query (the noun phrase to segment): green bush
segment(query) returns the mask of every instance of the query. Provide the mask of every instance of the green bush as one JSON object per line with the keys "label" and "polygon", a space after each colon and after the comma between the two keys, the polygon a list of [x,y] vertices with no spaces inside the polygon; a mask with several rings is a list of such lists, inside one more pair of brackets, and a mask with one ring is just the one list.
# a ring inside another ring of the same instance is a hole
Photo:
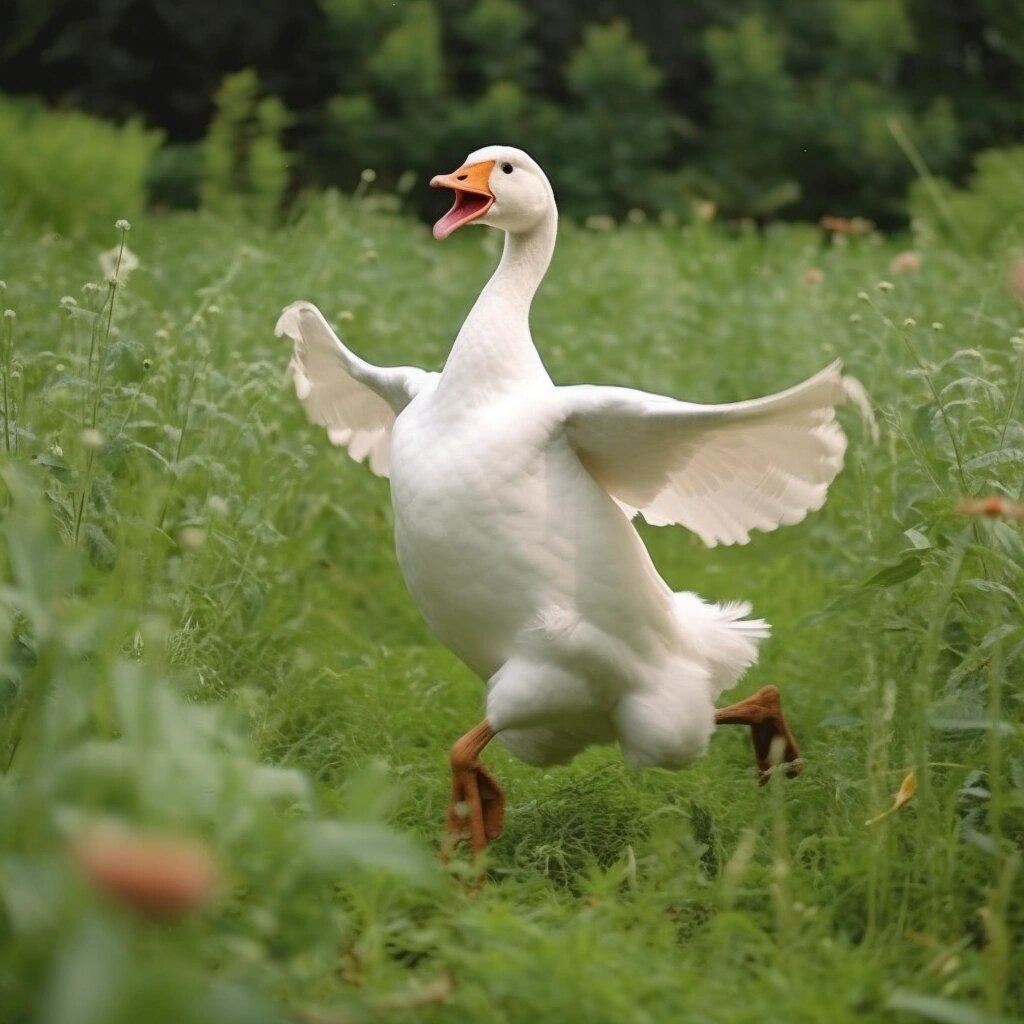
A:
{"label": "green bush", "polygon": [[472,51],[472,63],[485,83],[531,85],[539,58],[528,37],[533,18],[513,0],[478,0],[464,18],[459,19],[454,27]]}
{"label": "green bush", "polygon": [[146,186],[150,203],[155,206],[176,209],[192,209],[198,205],[203,162],[201,145],[197,143],[165,145],[155,155],[146,175]]}
{"label": "green bush", "polygon": [[[338,68],[339,85],[349,87],[329,101],[320,148],[330,163],[330,180],[350,187],[362,169],[384,167],[392,183],[406,168],[440,166],[448,112],[444,103],[445,84],[440,22],[433,4],[426,0],[406,5],[399,20],[386,23],[379,20],[363,26],[368,33],[374,28],[373,42],[357,63],[358,72],[348,65]],[[329,15],[340,19],[334,31],[340,33],[354,13],[355,3],[331,4]]]}
{"label": "green bush", "polygon": [[439,168],[447,168],[448,164],[484,144],[514,144],[519,140],[530,137],[532,129],[529,121],[532,104],[529,96],[519,85],[510,81],[499,81],[488,86],[481,96],[471,103],[454,107],[447,127],[444,152],[438,154]]}
{"label": "green bush", "polygon": [[289,176],[288,157],[281,144],[281,135],[288,122],[288,114],[278,97],[259,97],[259,78],[250,68],[224,78],[215,99],[217,111],[202,145],[202,178],[199,191],[203,207],[223,212],[237,212],[267,222],[279,212]]}
{"label": "green bush", "polygon": [[951,167],[962,145],[952,105],[946,97],[913,98],[899,88],[900,74],[918,47],[905,0],[842,0],[834,8],[828,60],[821,63],[811,110],[813,133],[823,148],[806,176],[807,187],[818,195],[828,192],[828,178],[839,184],[847,207],[840,212],[859,214],[869,210],[875,217],[897,217],[903,212],[907,189],[915,173],[889,127],[893,117],[911,126],[915,142],[930,166],[941,170]]}
{"label": "green bush", "polygon": [[714,26],[705,31],[704,46],[713,74],[708,131],[701,141],[698,167],[704,191],[733,214],[770,216],[782,211],[797,217],[817,217],[824,213],[865,214],[888,221],[900,217],[914,171],[889,128],[894,118],[912,126],[915,143],[929,165],[942,171],[954,166],[964,146],[953,102],[945,96],[916,96],[900,88],[900,78],[918,46],[905,0],[837,0],[789,14],[789,22],[752,12],[730,26]]}
{"label": "green bush", "polygon": [[[540,57],[529,39],[530,19],[512,0],[479,0],[455,28],[468,53],[456,70],[476,79],[480,90],[469,100],[455,95],[458,83],[444,74],[441,20],[431,0],[420,0],[404,9],[399,21],[379,30],[371,56],[352,90],[336,95],[328,104],[321,149],[338,181],[349,188],[365,166],[384,171],[384,183],[395,181],[403,171],[445,169],[469,151],[491,143],[520,144],[534,153],[556,182],[564,211],[579,216],[652,206],[653,180],[671,145],[670,123],[660,93],[663,76],[623,20],[589,27],[563,70],[569,101],[558,104],[540,101],[530,92]],[[354,14],[353,2],[329,8],[343,23]],[[352,82],[350,67],[338,79]]]}
{"label": "green bush", "polygon": [[391,148],[381,134],[380,118],[372,97],[364,93],[351,94],[332,97],[327,106],[325,124],[320,146],[323,156],[333,167],[332,176],[336,181],[355,176],[364,168],[375,168],[388,161]]}
{"label": "green bush", "polygon": [[144,182],[148,166],[161,141],[161,134],[144,128],[137,120],[118,126],[78,112],[46,110],[41,104],[0,97],[0,210],[62,233],[85,234],[107,229],[119,217],[134,217],[145,205]]}
{"label": "green bush", "polygon": [[652,63],[646,50],[631,34],[627,22],[618,19],[605,25],[593,25],[586,27],[581,45],[571,56],[565,70],[565,80],[573,100],[560,133],[561,148],[559,172],[566,188],[574,195],[577,213],[619,212],[648,205],[645,184],[667,154],[670,139],[667,113],[658,93],[664,76]]}
{"label": "green bush", "polygon": [[937,235],[970,248],[980,249],[1009,248],[1024,243],[1024,146],[988,150],[979,154],[967,187],[960,190],[941,178],[918,181],[911,190],[909,205],[915,223],[929,236]]}
{"label": "green bush", "polygon": [[[33,89],[58,105],[81,105],[119,120],[136,111],[171,130],[174,144],[190,144],[209,128],[208,99],[223,75],[237,70],[222,40],[231,39],[295,116],[287,141],[303,158],[302,177],[292,185],[356,187],[360,170],[372,166],[385,189],[411,170],[422,181],[469,149],[494,141],[519,143],[558,175],[559,200],[568,214],[681,211],[691,194],[713,199],[727,215],[816,219],[825,214],[861,215],[889,227],[905,219],[905,192],[916,174],[887,128],[892,117],[904,122],[932,172],[961,179],[978,150],[1016,144],[1024,131],[1024,32],[1019,0],[989,0],[968,6],[957,0],[827,0],[788,5],[766,0],[560,3],[555,0],[315,0],[311,3],[266,5],[257,19],[246,0],[223,0],[204,19],[173,18],[153,34],[147,4],[92,0],[72,20],[59,15],[62,4],[22,1],[0,46],[0,87]],[[162,154],[151,178],[153,199],[165,206],[194,201],[186,153]],[[156,60],[190,69],[174,91],[148,89],[149,70]],[[410,193],[427,213],[437,200],[423,189]]]}
{"label": "green bush", "polygon": [[378,48],[385,33],[398,22],[400,13],[397,5],[383,4],[376,0],[316,0],[323,16],[327,40],[336,57],[331,69],[335,76],[339,87],[346,92],[358,89],[364,81],[366,57]]}
{"label": "green bush", "polygon": [[749,15],[732,28],[710,28],[703,39],[713,73],[711,126],[707,141],[707,154],[700,167],[705,173],[703,182],[706,193],[730,213],[771,215],[800,197],[800,187],[791,160],[793,142],[806,133],[806,118],[792,80],[785,67],[785,45],[783,37],[759,15]]}
{"label": "green bush", "polygon": [[378,49],[367,63],[372,81],[383,97],[392,102],[400,109],[416,108],[438,96],[442,90],[443,61],[441,51],[440,22],[433,6],[428,0],[418,0],[406,7],[402,21],[387,33]]}

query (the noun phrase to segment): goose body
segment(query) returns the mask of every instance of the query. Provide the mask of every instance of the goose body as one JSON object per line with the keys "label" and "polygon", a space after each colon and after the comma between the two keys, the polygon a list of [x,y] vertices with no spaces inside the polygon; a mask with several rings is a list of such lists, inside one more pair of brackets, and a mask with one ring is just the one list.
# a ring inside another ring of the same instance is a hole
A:
{"label": "goose body", "polygon": [[[680,765],[700,752],[712,728],[713,701],[699,641],[678,614],[675,597],[658,575],[634,527],[604,489],[588,474],[560,428],[556,390],[549,381],[452,418],[429,394],[417,398],[396,422],[392,446],[392,488],[398,558],[410,593],[433,632],[488,684],[486,715],[501,740],[520,758],[536,765],[564,761],[591,742],[619,739],[627,758],[635,764]],[[656,720],[646,729],[634,728],[626,709],[646,704],[661,719],[667,702],[676,711],[659,743]]]}
{"label": "goose body", "polygon": [[[431,182],[455,190],[456,205],[434,228],[439,239],[472,220],[505,230],[505,247],[500,264],[463,324],[441,374],[368,365],[345,348],[314,306],[299,302],[283,311],[277,331],[293,340],[295,385],[311,419],[376,472],[390,476],[398,560],[410,593],[433,633],[486,682],[486,718],[479,728],[480,749],[495,734],[516,756],[534,765],[563,762],[593,742],[618,741],[630,764],[679,767],[703,752],[716,722],[715,699],[757,659],[757,644],[770,630],[745,604],[714,605],[690,593],[674,594],[659,575],[630,519],[639,512],[653,524],[685,524],[708,544],[747,542],[750,531],[798,521],[822,504],[828,486],[841,467],[846,440],[834,416],[835,404],[856,394],[837,363],[784,393],[729,405],[696,405],[625,388],[591,386],[557,387],[547,374],[530,334],[529,306],[551,260],[558,214],[548,180],[530,156],[510,147],[492,147],[472,153],[459,171]],[[477,759],[476,739],[466,748],[482,792],[500,790]]]}

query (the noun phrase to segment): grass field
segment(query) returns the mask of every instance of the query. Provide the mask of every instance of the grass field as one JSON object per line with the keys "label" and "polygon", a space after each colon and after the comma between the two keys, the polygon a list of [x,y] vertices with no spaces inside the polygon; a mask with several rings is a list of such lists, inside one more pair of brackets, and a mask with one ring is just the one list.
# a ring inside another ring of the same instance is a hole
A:
{"label": "grass field", "polygon": [[[44,236],[15,221],[0,230],[2,376],[5,585],[0,593],[0,1021],[56,1024],[431,1021],[875,1021],[992,1024],[1024,1015],[1024,707],[1024,550],[1020,523],[960,514],[963,497],[1020,498],[1024,484],[1024,306],[1007,285],[1005,253],[966,254],[919,237],[920,267],[894,271],[890,262],[909,240],[827,239],[814,227],[742,231],[635,224],[605,232],[566,228],[534,313],[534,334],[555,380],[621,383],[702,401],[746,398],[794,383],[839,355],[871,394],[881,429],[877,444],[851,411],[848,461],[822,513],[741,548],[706,549],[683,529],[641,529],[669,583],[713,599],[748,598],[775,630],[737,694],[778,682],[807,763],[801,779],[757,787],[747,736],[726,729],[691,771],[632,773],[613,749],[593,750],[564,769],[532,770],[492,747],[485,757],[510,794],[506,834],[489,851],[479,892],[464,861],[443,872],[434,855],[448,794],[447,747],[481,716],[481,685],[428,635],[406,595],[393,557],[387,484],[349,460],[305,421],[286,375],[287,346],[272,334],[277,311],[296,297],[314,300],[367,359],[437,367],[497,256],[499,237],[474,228],[438,245],[423,227],[347,199],[325,196],[277,232],[205,216],[149,218],[99,245]],[[198,840],[218,864],[218,891],[206,905],[170,918],[122,891],[116,906],[88,870],[81,839],[95,820]],[[105,282],[97,251],[125,242],[141,263],[117,288]],[[882,818],[911,771],[917,794]]]}

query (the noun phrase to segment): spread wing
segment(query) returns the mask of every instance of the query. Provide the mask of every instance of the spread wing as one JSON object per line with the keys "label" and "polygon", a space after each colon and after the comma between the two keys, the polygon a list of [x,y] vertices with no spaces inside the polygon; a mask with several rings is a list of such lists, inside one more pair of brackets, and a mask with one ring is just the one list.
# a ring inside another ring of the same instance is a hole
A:
{"label": "spread wing", "polygon": [[776,395],[732,404],[698,405],[631,389],[585,385],[558,389],[568,439],[591,474],[631,516],[638,511],[653,525],[680,524],[695,532],[707,545],[746,543],[753,528],[769,532],[780,525],[796,523],[823,504],[828,487],[842,466],[847,438],[835,418],[834,406],[852,399],[870,417],[866,396],[856,380],[842,375],[838,360],[810,379]]}
{"label": "spread wing", "polygon": [[284,309],[276,325],[276,335],[289,337],[293,343],[291,366],[296,392],[311,422],[326,428],[330,442],[345,447],[352,458],[360,462],[367,458],[371,471],[381,476],[388,476],[390,433],[397,415],[435,374],[413,367],[378,367],[362,360],[345,347],[317,308],[308,302],[295,302]]}

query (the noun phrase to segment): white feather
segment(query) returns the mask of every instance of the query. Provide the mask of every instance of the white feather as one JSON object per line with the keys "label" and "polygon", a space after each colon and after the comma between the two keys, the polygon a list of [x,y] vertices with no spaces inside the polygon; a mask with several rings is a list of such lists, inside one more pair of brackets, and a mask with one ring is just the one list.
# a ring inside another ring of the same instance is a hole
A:
{"label": "white feather", "polygon": [[291,366],[296,393],[302,403],[311,422],[326,428],[330,443],[346,448],[350,456],[360,463],[367,458],[371,471],[380,476],[388,476],[390,435],[396,416],[433,375],[412,367],[375,367],[358,358],[345,347],[317,308],[308,302],[295,302],[282,311],[276,326],[276,335],[287,336],[293,343]]}
{"label": "white feather", "polygon": [[838,361],[810,379],[783,392],[763,398],[724,405],[697,405],[625,388],[582,386],[560,389],[568,438],[586,467],[624,508],[639,511],[651,525],[681,524],[694,531],[707,545],[748,543],[751,530],[771,531],[780,525],[796,523],[823,504],[828,487],[841,468],[847,439],[835,419],[834,406],[848,398],[847,384]]}
{"label": "white feather", "polygon": [[[661,578],[629,518],[639,510],[651,524],[683,524],[708,543],[746,543],[751,532],[799,521],[820,505],[842,465],[846,442],[833,407],[852,399],[871,415],[862,389],[834,364],[803,383],[767,398],[725,405],[696,405],[621,387],[554,387],[534,347],[529,326],[529,306],[551,258],[558,220],[553,195],[542,170],[522,151],[492,146],[471,159],[495,161],[489,184],[495,203],[476,219],[507,230],[502,261],[466,319],[440,376],[405,367],[382,369],[364,362],[346,349],[314,306],[300,302],[285,310],[277,327],[295,343],[292,366],[297,394],[312,421],[326,427],[329,439],[391,479],[398,559],[411,595],[431,628],[487,685],[487,719],[512,752],[532,764],[564,761],[589,744],[617,739],[630,764],[680,766],[702,752],[714,727],[714,699],[752,665],[769,628],[744,602],[715,606],[690,593],[675,594]],[[516,173],[499,170],[506,160]]]}

